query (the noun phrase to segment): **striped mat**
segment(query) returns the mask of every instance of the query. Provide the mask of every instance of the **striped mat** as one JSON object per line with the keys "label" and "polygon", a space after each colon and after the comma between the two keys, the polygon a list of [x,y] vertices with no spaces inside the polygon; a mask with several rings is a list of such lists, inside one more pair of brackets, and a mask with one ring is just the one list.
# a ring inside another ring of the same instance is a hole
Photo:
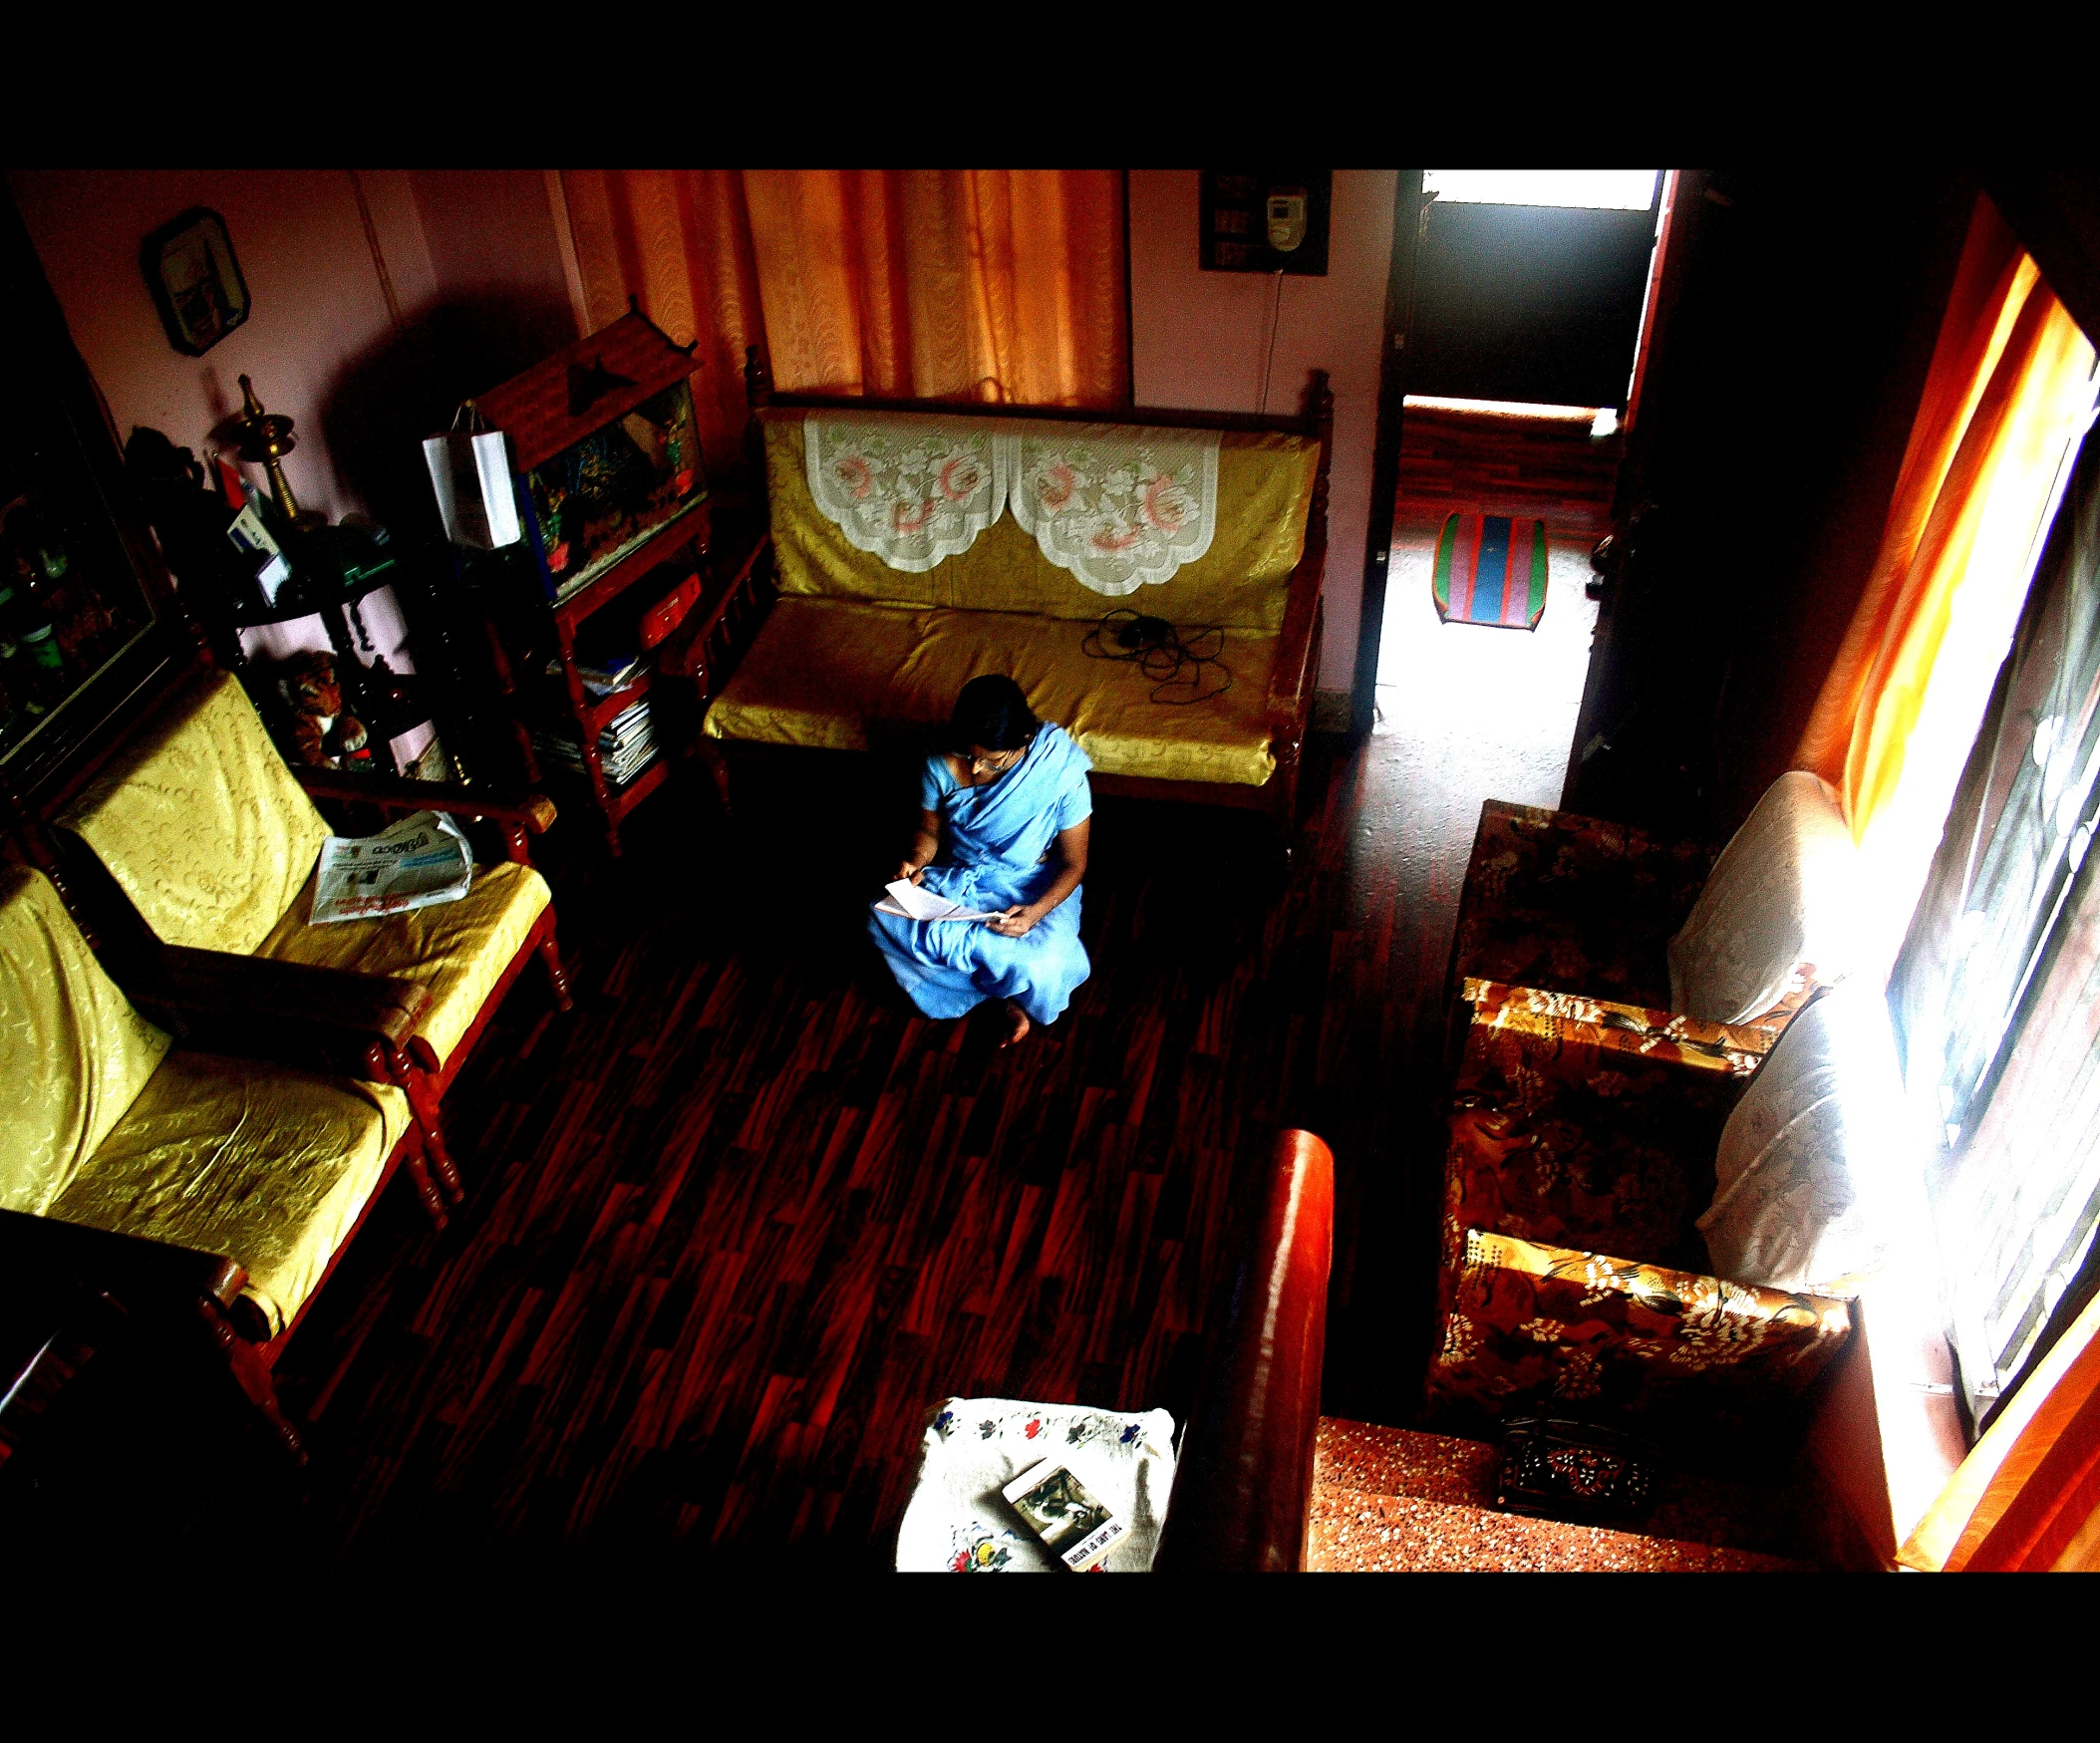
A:
{"label": "striped mat", "polygon": [[1509,516],[1455,513],[1448,516],[1439,535],[1433,570],[1433,594],[1441,620],[1534,630],[1545,608],[1548,565],[1546,529],[1543,519],[1516,521]]}

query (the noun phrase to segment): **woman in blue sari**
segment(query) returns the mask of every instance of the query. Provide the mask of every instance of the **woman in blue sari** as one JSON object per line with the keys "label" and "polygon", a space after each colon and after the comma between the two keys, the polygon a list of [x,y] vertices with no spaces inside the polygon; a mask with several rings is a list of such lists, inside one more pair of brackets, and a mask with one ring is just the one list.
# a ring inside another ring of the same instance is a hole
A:
{"label": "woman in blue sari", "polygon": [[914,845],[895,875],[977,912],[998,911],[993,921],[916,921],[878,911],[871,914],[870,931],[901,988],[928,1017],[959,1017],[990,998],[1003,1001],[1008,1032],[1002,1047],[1024,1038],[1033,1022],[1052,1022],[1091,969],[1079,937],[1081,881],[1085,872],[1091,808],[1087,758],[1061,726],[1036,719],[1022,690],[1010,677],[983,675],[965,686],[955,707],[946,749],[928,757],[921,778],[921,815]]}

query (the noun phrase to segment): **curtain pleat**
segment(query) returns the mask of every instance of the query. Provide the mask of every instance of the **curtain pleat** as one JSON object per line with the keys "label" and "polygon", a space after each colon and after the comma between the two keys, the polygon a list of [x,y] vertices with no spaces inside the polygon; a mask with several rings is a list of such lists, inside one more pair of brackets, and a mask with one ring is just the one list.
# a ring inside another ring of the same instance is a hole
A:
{"label": "curtain pleat", "polygon": [[730,170],[562,171],[562,186],[582,276],[589,327],[595,331],[626,314],[629,295],[677,343],[697,342],[696,355],[702,366],[694,386],[696,419],[707,462],[716,469],[739,454],[747,413],[743,377],[746,345],[762,340],[757,283],[740,171]]}
{"label": "curtain pleat", "polygon": [[741,372],[747,343],[764,346],[780,391],[1112,408],[1128,405],[1128,334],[1120,177],[1113,171],[1001,170],[588,170],[561,174],[592,327],[624,314],[629,295],[676,340],[698,339],[704,369],[695,400],[705,445],[717,459],[737,451],[746,413]]}
{"label": "curtain pleat", "polygon": [[1795,764],[1822,774],[1840,788],[1855,838],[1864,841],[1875,819],[1890,807],[1903,780],[1911,737],[1984,534],[1993,572],[1976,577],[1987,584],[2021,580],[1997,571],[2019,564],[2046,507],[2068,437],[2090,396],[2093,350],[1987,199],[1979,198],[1876,559],[1859,607],[1796,753]]}

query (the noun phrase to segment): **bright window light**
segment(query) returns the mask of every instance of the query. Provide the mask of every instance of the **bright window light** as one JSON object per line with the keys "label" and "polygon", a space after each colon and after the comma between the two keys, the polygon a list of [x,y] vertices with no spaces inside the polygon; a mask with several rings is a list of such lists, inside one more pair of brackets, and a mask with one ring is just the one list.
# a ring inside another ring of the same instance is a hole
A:
{"label": "bright window light", "polygon": [[1424,192],[1430,197],[1450,202],[1640,210],[1652,206],[1659,171],[1654,169],[1431,169],[1424,173]]}

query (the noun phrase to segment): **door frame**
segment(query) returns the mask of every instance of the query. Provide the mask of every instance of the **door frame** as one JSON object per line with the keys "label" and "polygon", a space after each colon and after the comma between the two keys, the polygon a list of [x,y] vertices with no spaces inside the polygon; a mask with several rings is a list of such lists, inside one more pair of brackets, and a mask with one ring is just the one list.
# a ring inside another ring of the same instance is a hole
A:
{"label": "door frame", "polygon": [[1383,325],[1357,652],[1351,688],[1350,733],[1359,738],[1371,732],[1375,718],[1375,692],[1396,502],[1407,370],[1407,343],[1412,321],[1416,261],[1426,203],[1423,196],[1424,169],[1398,170]]}

